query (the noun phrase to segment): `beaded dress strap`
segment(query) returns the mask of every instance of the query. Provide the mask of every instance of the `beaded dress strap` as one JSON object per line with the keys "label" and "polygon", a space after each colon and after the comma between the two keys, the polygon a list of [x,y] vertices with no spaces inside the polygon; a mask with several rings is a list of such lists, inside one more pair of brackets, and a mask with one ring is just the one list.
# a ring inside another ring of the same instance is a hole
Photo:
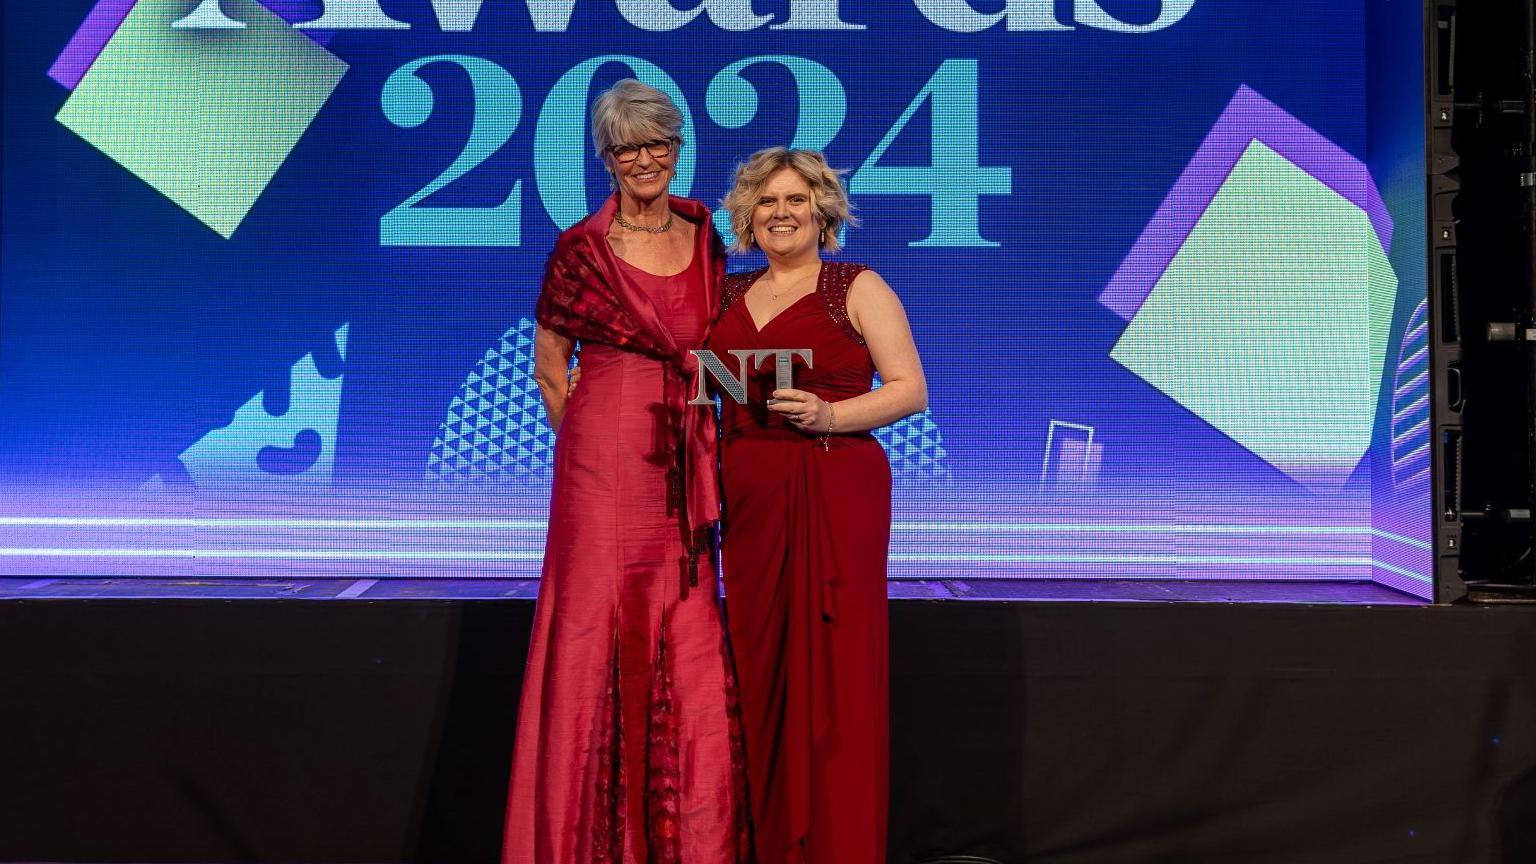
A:
{"label": "beaded dress strap", "polygon": [[727,274],[723,281],[723,288],[721,295],[720,313],[724,313],[747,292],[754,283],[766,272],[766,268],[761,268],[757,270]]}
{"label": "beaded dress strap", "polygon": [[866,345],[865,340],[852,325],[847,310],[847,296],[852,283],[859,274],[869,268],[863,264],[840,262],[825,262],[822,267],[820,282],[817,289],[833,322],[854,342],[862,346]]}

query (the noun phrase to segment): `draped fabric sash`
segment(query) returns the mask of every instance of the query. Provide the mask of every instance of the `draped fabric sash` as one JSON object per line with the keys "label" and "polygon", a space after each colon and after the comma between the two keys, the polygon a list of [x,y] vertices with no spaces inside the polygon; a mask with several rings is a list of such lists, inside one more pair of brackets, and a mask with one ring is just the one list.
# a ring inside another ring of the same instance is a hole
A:
{"label": "draped fabric sash", "polygon": [[[693,561],[711,535],[707,528],[719,518],[719,491],[716,475],[716,431],[713,407],[687,404],[701,370],[690,349],[698,346],[677,344],[648,296],[623,272],[607,238],[619,201],[617,192],[597,211],[562,233],[548,261],[535,313],[538,325],[573,340],[606,344],[663,360],[666,373],[664,397],[672,428],[668,438],[675,481],[681,494],[684,524],[688,533],[690,579],[696,578]],[[724,249],[705,206],[690,199],[671,197],[672,212],[696,225],[695,258],[702,262],[705,279],[705,309],[716,310],[724,271]]]}
{"label": "draped fabric sash", "polygon": [[836,620],[834,597],[839,578],[836,540],[829,525],[811,503],[828,500],[822,490],[822,473],[809,463],[822,453],[820,447],[801,446],[790,449],[788,463],[781,466],[786,478],[786,501],[797,503],[789,507],[783,579],[791,595],[784,648],[789,681],[805,681],[804,687],[791,683],[785,693],[784,747],[788,750],[785,774],[790,836],[796,845],[786,851],[786,861],[798,861],[811,826],[814,754],[832,727],[832,662],[827,630]]}

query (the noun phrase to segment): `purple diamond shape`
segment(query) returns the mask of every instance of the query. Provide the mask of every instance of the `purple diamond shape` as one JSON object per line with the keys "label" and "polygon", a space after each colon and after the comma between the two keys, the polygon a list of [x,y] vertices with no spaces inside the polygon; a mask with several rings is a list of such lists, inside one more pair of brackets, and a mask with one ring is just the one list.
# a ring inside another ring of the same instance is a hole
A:
{"label": "purple diamond shape", "polygon": [[[49,77],[72,92],[136,4],[138,0],[99,0],[47,72]],[[318,15],[322,8],[321,0],[261,0],[262,4],[289,23],[311,19]],[[322,46],[331,41],[334,31],[306,31],[306,35]]]}
{"label": "purple diamond shape", "polygon": [[69,90],[73,90],[130,12],[138,0],[101,0],[93,8],[48,71],[48,76]]}
{"label": "purple diamond shape", "polygon": [[1361,209],[1366,213],[1385,251],[1390,251],[1393,226],[1377,187],[1365,164],[1244,84],[1240,86],[1097,300],[1127,322],[1135,315],[1251,143],[1256,139]]}

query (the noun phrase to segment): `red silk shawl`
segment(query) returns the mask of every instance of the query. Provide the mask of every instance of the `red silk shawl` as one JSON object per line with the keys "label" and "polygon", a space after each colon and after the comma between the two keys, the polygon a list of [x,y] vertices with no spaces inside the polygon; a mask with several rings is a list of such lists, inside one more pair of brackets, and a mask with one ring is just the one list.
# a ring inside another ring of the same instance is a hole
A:
{"label": "red silk shawl", "polygon": [[[548,261],[535,313],[538,325],[573,340],[606,344],[666,361],[665,399],[674,427],[668,443],[673,450],[673,470],[680,472],[690,544],[696,552],[706,537],[708,526],[719,518],[719,494],[716,476],[716,423],[713,407],[687,404],[701,370],[690,350],[698,346],[676,344],[649,298],[639,289],[621,267],[606,238],[619,203],[616,193],[596,212],[562,232]],[[696,225],[695,257],[703,262],[705,295],[701,300],[712,317],[718,308],[725,263],[724,247],[711,222],[709,209],[695,200],[670,197],[672,212]]]}

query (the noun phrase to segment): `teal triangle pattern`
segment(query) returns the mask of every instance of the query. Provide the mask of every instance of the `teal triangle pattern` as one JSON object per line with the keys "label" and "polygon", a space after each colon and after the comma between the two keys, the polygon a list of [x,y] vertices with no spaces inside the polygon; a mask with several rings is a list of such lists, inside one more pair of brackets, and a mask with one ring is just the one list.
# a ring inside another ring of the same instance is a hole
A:
{"label": "teal triangle pattern", "polygon": [[[884,427],[873,430],[873,434],[885,450],[891,464],[893,485],[898,488],[948,487],[954,482],[941,432],[930,412],[925,411]],[[878,389],[883,384],[877,375],[874,380],[874,388]]]}
{"label": "teal triangle pattern", "polygon": [[533,350],[534,322],[525,318],[501,335],[496,345],[486,351],[478,365],[465,378],[439,427],[424,475],[428,490],[489,489],[507,486],[541,486],[551,482],[554,441],[533,376]]}

